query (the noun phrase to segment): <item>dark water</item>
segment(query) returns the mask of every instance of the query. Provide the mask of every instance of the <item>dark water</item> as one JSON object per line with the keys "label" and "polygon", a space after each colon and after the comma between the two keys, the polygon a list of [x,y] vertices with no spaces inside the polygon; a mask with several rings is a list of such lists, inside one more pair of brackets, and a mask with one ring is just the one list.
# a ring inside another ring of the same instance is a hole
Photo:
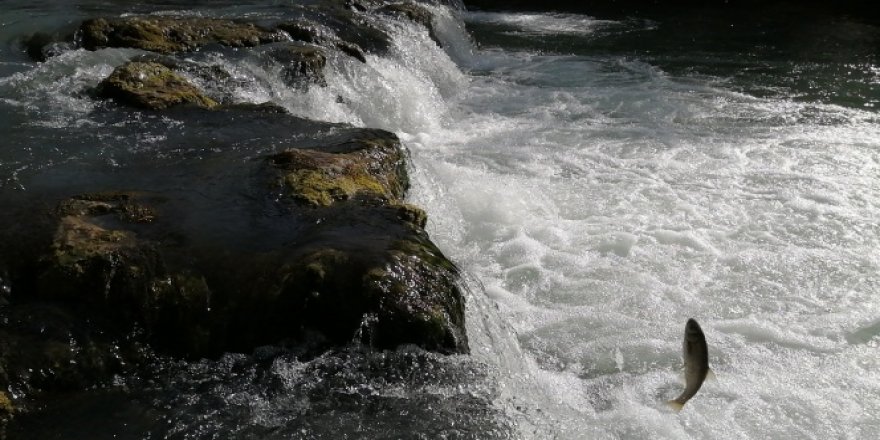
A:
{"label": "dark water", "polygon": [[559,34],[537,34],[519,28],[514,24],[489,20],[472,23],[470,29],[479,35],[482,46],[597,57],[622,56],[647,62],[676,77],[708,77],[723,80],[726,86],[759,97],[791,98],[799,101],[828,103],[869,110],[877,106],[880,93],[880,74],[877,70],[880,42],[880,25],[876,19],[846,14],[832,14],[806,7],[781,10],[771,8],[760,12],[724,9],[703,11],[697,15],[684,12],[651,15],[651,19],[630,16],[621,20],[598,21],[583,27],[590,35],[570,31]]}

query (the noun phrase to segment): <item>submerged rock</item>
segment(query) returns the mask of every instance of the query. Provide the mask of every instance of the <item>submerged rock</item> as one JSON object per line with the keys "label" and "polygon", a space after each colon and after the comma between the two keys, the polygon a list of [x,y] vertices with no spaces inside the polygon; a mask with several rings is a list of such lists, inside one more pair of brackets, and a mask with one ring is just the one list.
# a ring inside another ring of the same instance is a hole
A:
{"label": "submerged rock", "polygon": [[216,107],[218,103],[204,94],[187,80],[164,65],[154,62],[147,62],[133,61],[116,68],[112,74],[99,85],[98,94],[102,97],[112,99],[124,104],[146,109],[159,110],[182,104],[189,104],[206,108]]}
{"label": "submerged rock", "polygon": [[26,52],[31,59],[35,61],[42,62],[47,61],[49,58],[57,56],[69,50],[73,49],[73,44],[64,41],[56,35],[51,35],[46,33],[38,32],[22,40],[22,44]]}
{"label": "submerged rock", "polygon": [[101,18],[86,20],[80,27],[83,48],[94,50],[106,47],[119,47],[134,48],[163,53],[169,53],[193,50],[211,44],[235,47],[249,47],[272,42],[285,41],[285,36],[281,33],[260,27],[254,24],[218,19],[191,17],[150,16],[135,17]]}
{"label": "submerged rock", "polygon": [[5,424],[11,419],[14,412],[14,407],[11,400],[5,391],[0,390],[0,438],[5,438]]}
{"label": "submerged rock", "polygon": [[392,3],[379,7],[376,12],[383,14],[406,19],[425,27],[429,32],[430,37],[439,45],[442,46],[441,40],[437,37],[433,22],[433,13],[427,8],[416,3]]}
{"label": "submerged rock", "polygon": [[313,83],[321,85],[325,85],[324,70],[327,59],[323,50],[319,47],[294,43],[286,43],[271,48],[264,52],[266,56],[282,66],[282,77],[287,84],[295,87]]}

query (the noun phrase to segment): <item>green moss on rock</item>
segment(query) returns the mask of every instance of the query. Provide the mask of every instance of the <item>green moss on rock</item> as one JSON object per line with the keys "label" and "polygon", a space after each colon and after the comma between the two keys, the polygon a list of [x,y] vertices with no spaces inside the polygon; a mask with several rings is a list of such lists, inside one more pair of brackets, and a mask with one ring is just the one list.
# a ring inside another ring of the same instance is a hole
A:
{"label": "green moss on rock", "polygon": [[0,418],[3,418],[4,415],[10,415],[14,412],[14,407],[12,401],[4,391],[0,391]]}
{"label": "green moss on rock", "polygon": [[345,144],[331,146],[328,151],[313,149],[289,149],[270,158],[272,165],[281,172],[281,182],[289,191],[293,198],[313,206],[328,206],[335,201],[350,199],[359,196],[395,201],[401,200],[408,185],[403,152],[396,138],[388,132],[385,138],[361,138]]}
{"label": "green moss on rock", "polygon": [[362,169],[351,169],[338,174],[318,169],[307,169],[293,171],[285,177],[285,183],[293,192],[296,197],[312,205],[319,206],[328,206],[335,200],[349,199],[358,194],[388,195],[377,179],[369,175]]}
{"label": "green moss on rock", "polygon": [[182,77],[163,65],[155,62],[129,62],[115,69],[113,73],[99,85],[98,91],[100,96],[118,101],[122,103],[136,107],[156,110],[163,109],[182,104],[189,104],[207,108],[214,108],[219,104],[205,95],[197,88]]}
{"label": "green moss on rock", "polygon": [[397,212],[398,219],[408,222],[422,229],[427,225],[427,215],[424,210],[414,205],[400,202],[392,202],[389,206],[396,210]]}

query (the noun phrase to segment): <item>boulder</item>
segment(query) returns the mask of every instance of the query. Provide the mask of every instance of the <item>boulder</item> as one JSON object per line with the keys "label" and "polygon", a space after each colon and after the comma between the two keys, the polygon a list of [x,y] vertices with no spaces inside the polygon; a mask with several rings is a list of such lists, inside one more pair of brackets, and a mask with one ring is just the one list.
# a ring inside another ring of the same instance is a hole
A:
{"label": "boulder", "polygon": [[[373,242],[373,248],[350,246],[328,240],[318,240],[307,245],[307,250],[290,267],[282,292],[293,302],[294,315],[305,328],[319,332],[337,346],[355,338],[366,346],[376,348],[393,348],[403,344],[412,344],[443,353],[464,353],[468,351],[466,335],[464,329],[464,299],[457,283],[459,277],[457,268],[430,242],[420,225],[410,222],[414,208],[389,205],[375,205],[369,214],[361,214],[362,223],[358,224],[361,236],[358,242]],[[338,230],[358,217],[334,217],[326,232]],[[347,206],[341,212],[361,210]]]}
{"label": "boulder", "polygon": [[210,44],[216,44],[233,47],[249,47],[272,42],[285,41],[285,36],[281,33],[260,27],[254,24],[228,20],[192,17],[150,16],[133,16],[129,17],[89,19],[83,22],[79,31],[84,49],[94,50],[106,47],[117,47],[134,48],[163,53],[170,53],[194,50]]}
{"label": "boulder", "polygon": [[6,393],[5,391],[0,390],[0,437],[4,436],[3,435],[3,427],[4,423],[12,417],[14,411],[14,407],[12,401]]}
{"label": "boulder", "polygon": [[316,21],[305,18],[300,18],[295,20],[287,21],[278,25],[279,29],[285,31],[295,40],[317,45],[336,48],[338,50],[365,63],[366,59],[363,49],[355,43],[344,41],[336,35],[334,30]]}
{"label": "boulder", "polygon": [[[149,191],[84,193],[59,202],[50,239],[31,270],[16,277],[23,288],[13,298],[13,309],[31,301],[62,307],[59,328],[77,327],[66,317],[83,317],[109,337],[98,340],[83,336],[77,346],[93,346],[93,352],[76,363],[87,365],[97,374],[118,368],[104,343],[138,331],[144,341],[161,352],[189,359],[232,351],[250,351],[263,344],[290,343],[313,353],[354,342],[380,350],[408,343],[441,353],[462,353],[468,350],[464,324],[464,298],[457,269],[431,242],[424,230],[426,215],[420,208],[402,202],[408,185],[404,150],[395,135],[382,130],[337,127],[325,140],[270,154],[249,174],[266,176],[255,182],[267,196],[275,193],[272,211],[287,212],[266,229],[255,229],[251,221],[237,221],[222,226],[222,235],[198,237],[216,214],[198,211],[189,201]],[[207,114],[259,112],[263,118],[284,120],[293,118],[274,106],[221,107]],[[72,383],[88,382],[78,370],[66,372]],[[29,362],[42,365],[66,358],[54,356]],[[230,207],[244,203],[230,198]]]}
{"label": "boulder", "polygon": [[391,37],[383,30],[375,27],[358,12],[335,4],[325,4],[302,8],[302,15],[298,18],[277,24],[278,29],[285,31],[292,39],[328,47],[333,47],[365,63],[365,54],[381,55],[387,53],[391,45]]}
{"label": "boulder", "polygon": [[116,68],[110,76],[100,83],[98,87],[98,95],[104,98],[111,99],[130,106],[154,110],[159,110],[182,104],[188,104],[206,108],[216,107],[218,103],[205,95],[197,88],[184,78],[167,67],[156,62],[131,61]]}
{"label": "boulder", "polygon": [[22,44],[26,52],[31,59],[35,61],[42,62],[47,61],[49,58],[57,56],[69,50],[73,50],[73,44],[63,41],[56,35],[51,35],[46,33],[38,32],[22,40]]}

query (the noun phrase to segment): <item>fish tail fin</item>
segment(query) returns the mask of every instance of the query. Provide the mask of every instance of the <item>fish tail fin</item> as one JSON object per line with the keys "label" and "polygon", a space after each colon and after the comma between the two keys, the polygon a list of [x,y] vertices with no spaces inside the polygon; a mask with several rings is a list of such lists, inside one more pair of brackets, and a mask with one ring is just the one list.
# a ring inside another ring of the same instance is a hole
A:
{"label": "fish tail fin", "polygon": [[670,400],[666,402],[667,406],[668,406],[676,412],[680,412],[682,409],[684,405],[684,403],[680,402],[677,400]]}
{"label": "fish tail fin", "polygon": [[713,381],[717,381],[717,378],[713,370],[711,368],[707,370],[707,372],[705,380]]}

